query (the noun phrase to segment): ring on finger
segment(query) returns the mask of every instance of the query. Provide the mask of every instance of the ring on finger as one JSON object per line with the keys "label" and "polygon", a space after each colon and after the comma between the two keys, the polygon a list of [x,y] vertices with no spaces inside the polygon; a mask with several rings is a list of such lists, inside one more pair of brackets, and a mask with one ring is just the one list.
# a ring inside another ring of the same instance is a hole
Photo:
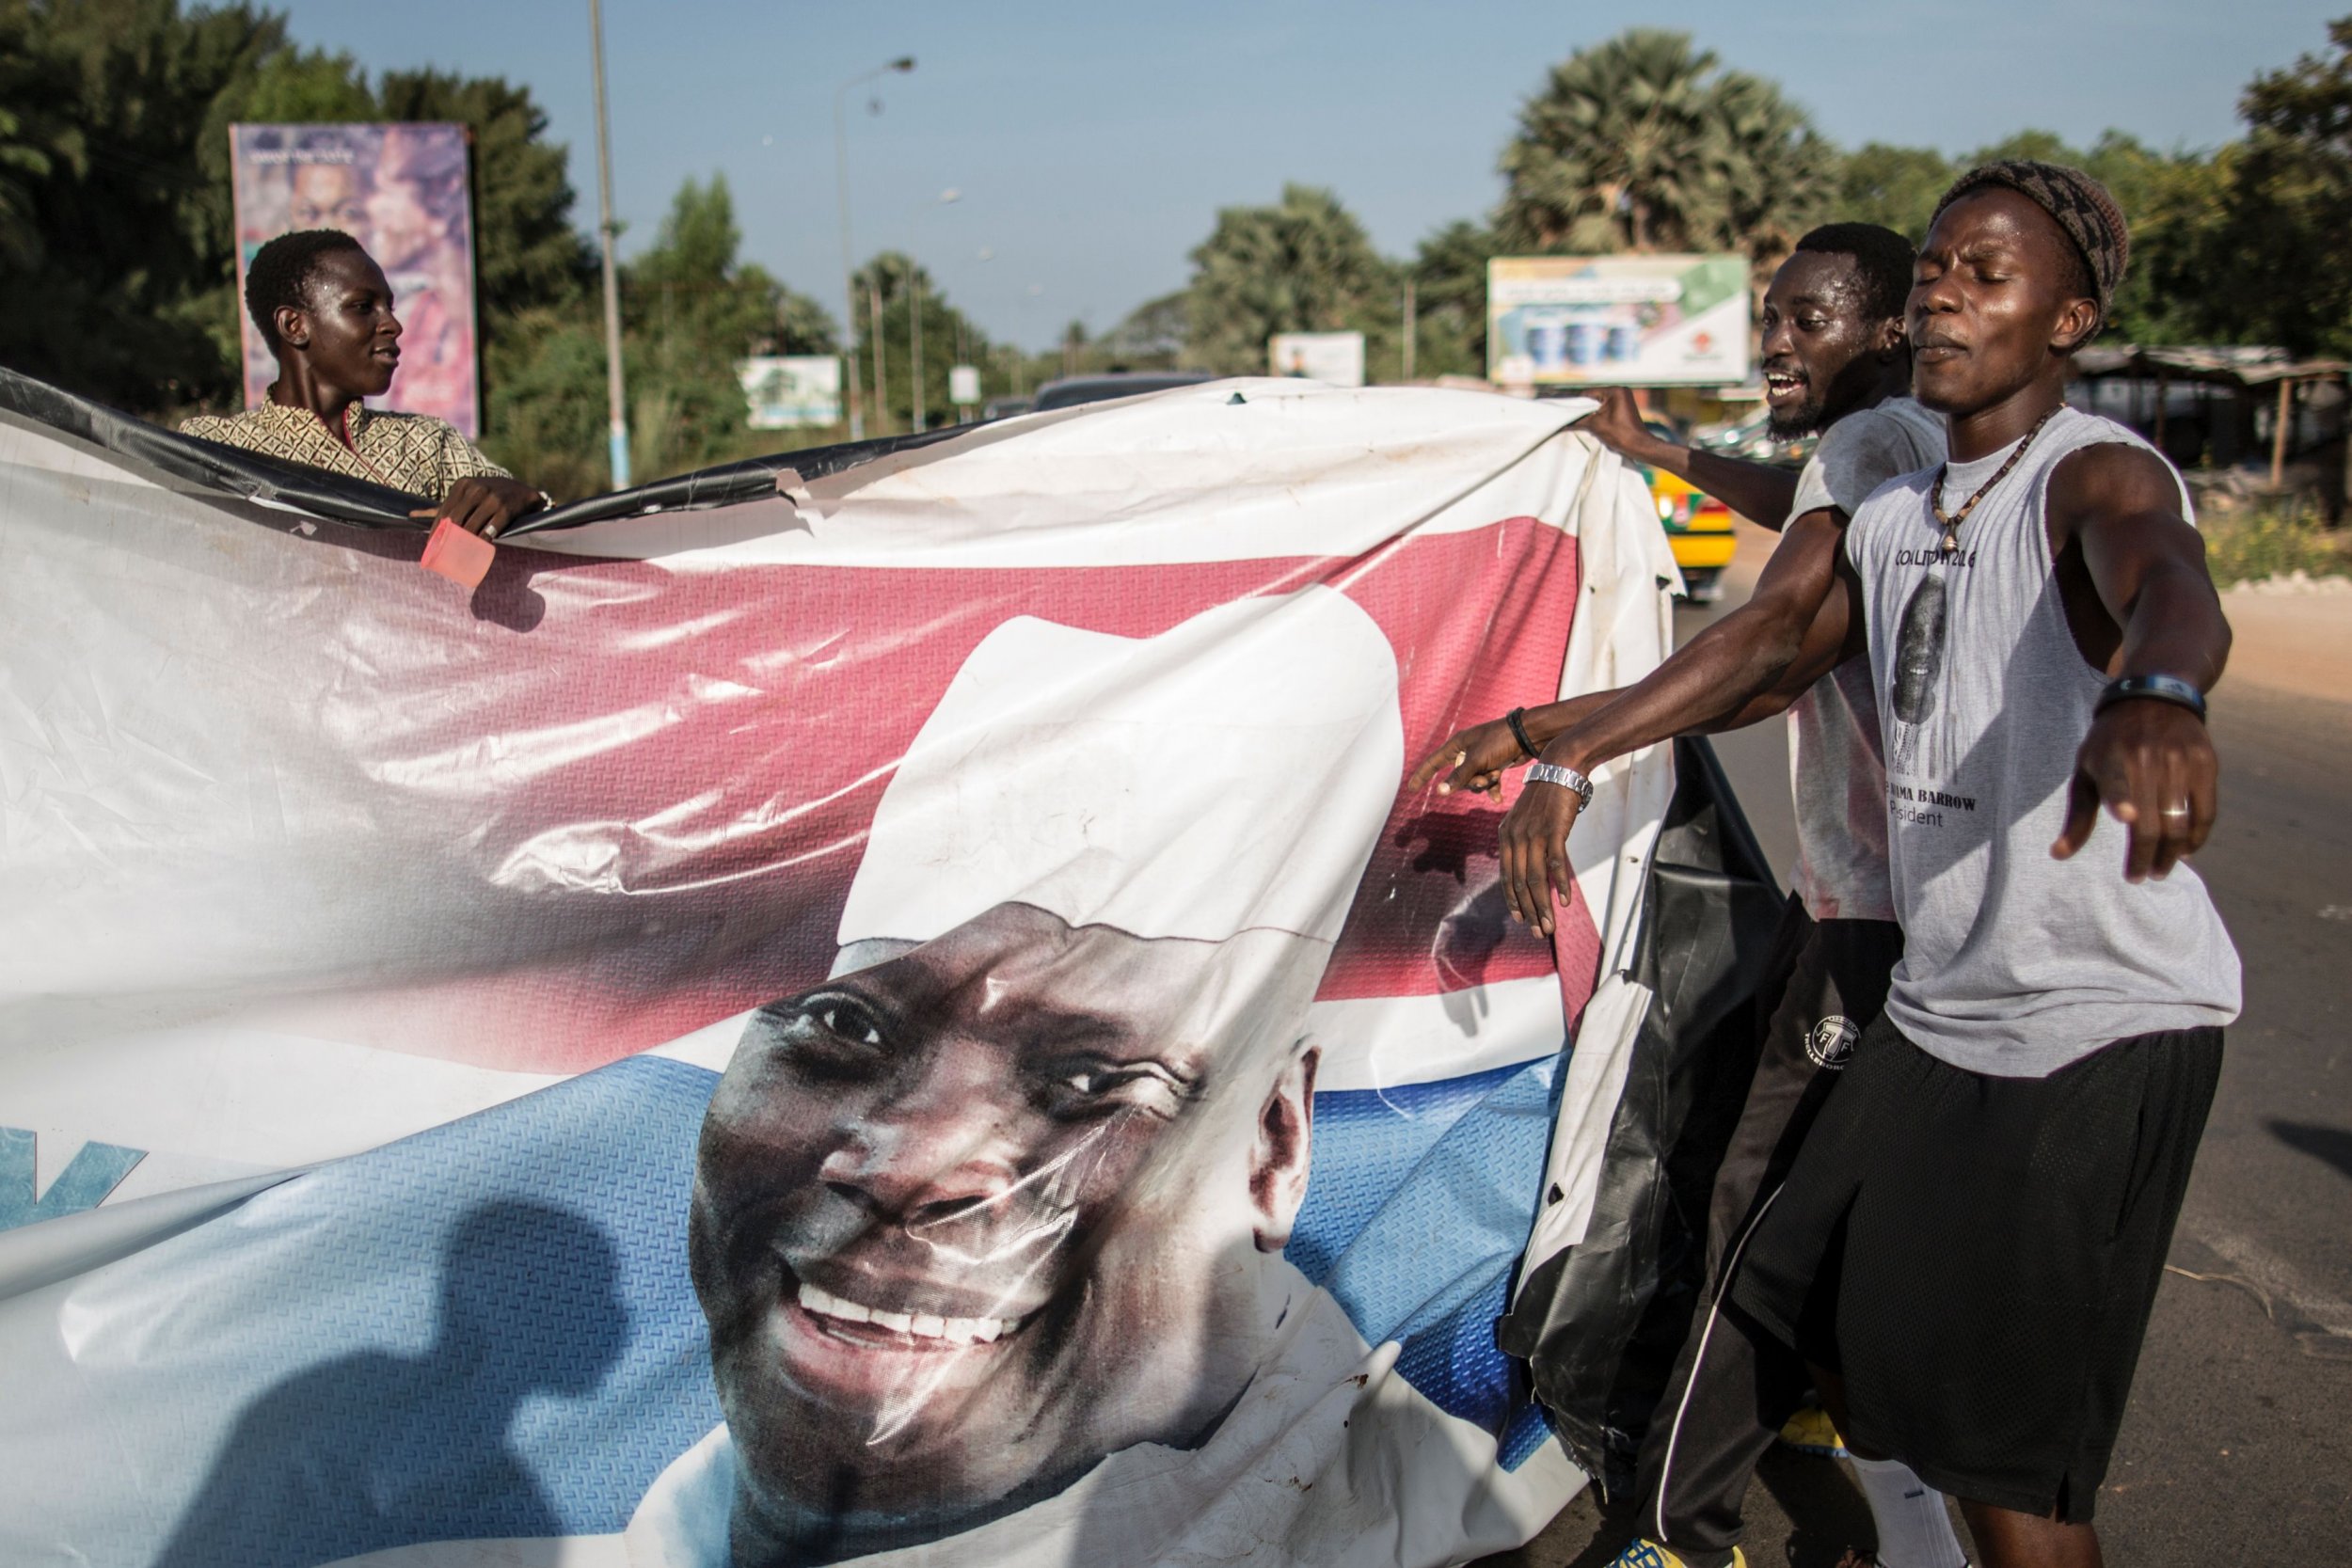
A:
{"label": "ring on finger", "polygon": [[2166,819],[2180,819],[2188,817],[2191,814],[2189,805],[2185,802],[2180,802],[2163,809],[2159,815]]}

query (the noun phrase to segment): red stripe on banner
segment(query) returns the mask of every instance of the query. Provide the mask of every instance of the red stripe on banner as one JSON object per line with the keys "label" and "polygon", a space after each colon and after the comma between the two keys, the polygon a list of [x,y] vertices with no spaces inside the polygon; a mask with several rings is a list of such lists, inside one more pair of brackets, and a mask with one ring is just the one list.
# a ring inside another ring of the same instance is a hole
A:
{"label": "red stripe on banner", "polygon": [[[1058,569],[879,568],[581,560],[506,545],[472,604],[408,561],[364,560],[366,620],[314,606],[322,656],[372,676],[339,688],[316,717],[379,786],[426,798],[450,836],[419,851],[447,856],[495,933],[474,979],[405,985],[287,1010],[288,1026],[516,1070],[581,1071],[817,982],[831,966],[840,910],[888,773],[977,642],[1020,614],[1132,638],[1157,634],[1213,605],[1323,583],[1351,595],[1390,636],[1398,662],[1407,768],[1459,726],[1554,697],[1581,586],[1576,542],[1534,519],[1518,516],[1471,531],[1409,536],[1358,559],[1287,559]],[[1327,999],[1423,994],[1552,973],[1552,952],[1505,916],[1496,879],[1496,802],[1427,793],[1397,803],[1365,875],[1321,992]],[[1567,912],[1557,945],[1571,1015],[1589,992],[1599,937],[1581,902]]]}

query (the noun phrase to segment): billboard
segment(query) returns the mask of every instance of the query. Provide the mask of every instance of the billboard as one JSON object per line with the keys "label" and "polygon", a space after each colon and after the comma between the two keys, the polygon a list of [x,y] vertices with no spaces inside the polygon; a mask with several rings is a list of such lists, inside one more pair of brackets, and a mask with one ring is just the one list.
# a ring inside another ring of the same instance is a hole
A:
{"label": "billboard", "polygon": [[1275,375],[1311,379],[1338,387],[1359,388],[1365,384],[1364,337],[1359,331],[1278,334],[1269,339],[1269,371]]}
{"label": "billboard", "polygon": [[739,373],[747,402],[747,423],[753,429],[780,429],[833,425],[841,421],[841,362],[835,356],[758,356],[739,361]]}
{"label": "billboard", "polygon": [[1506,386],[1629,385],[1742,385],[1750,376],[1749,263],[1740,256],[1653,255],[1644,256],[1494,258],[1488,271],[1488,379]]}
{"label": "billboard", "polygon": [[292,230],[326,228],[347,231],[366,248],[388,276],[403,327],[401,364],[382,406],[442,419],[470,438],[480,435],[473,246],[467,127],[449,123],[236,124],[230,127],[246,405],[258,407],[278,372],[275,357],[242,305],[246,266],[262,243]]}
{"label": "billboard", "polygon": [[1655,750],[1605,771],[1570,847],[1578,881],[1549,942],[1501,914],[1494,800],[1402,789],[1406,770],[1467,718],[1640,679],[1668,645],[1670,562],[1639,476],[1568,428],[1581,404],[1266,380],[1216,386],[807,463],[751,500],[601,499],[522,524],[471,594],[417,568],[424,534],[147,466],[168,434],[111,446],[44,417],[0,421],[0,757],[23,759],[0,827],[0,1561],[109,1568],[482,1568],[525,1561],[687,1568],[854,1559],[884,1568],[1315,1560],[1428,1568],[1517,1546],[1583,1484],[1493,1332],[1536,1235],[1557,1250],[1613,1228],[1599,1161],[1648,994],[1627,958],[1670,770]]}

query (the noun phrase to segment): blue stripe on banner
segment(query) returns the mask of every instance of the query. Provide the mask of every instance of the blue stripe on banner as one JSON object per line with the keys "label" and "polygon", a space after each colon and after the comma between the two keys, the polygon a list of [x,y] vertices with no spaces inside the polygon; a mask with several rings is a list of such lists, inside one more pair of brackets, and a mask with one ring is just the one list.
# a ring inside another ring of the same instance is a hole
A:
{"label": "blue stripe on banner", "polygon": [[[618,1531],[660,1471],[719,1421],[703,1321],[687,1273],[685,1232],[694,1144],[716,1075],[694,1066],[641,1056],[281,1184],[233,1213],[117,1267],[163,1269],[201,1288],[207,1322],[233,1325],[237,1366],[277,1374],[239,1417],[158,1564],[290,1568],[417,1541]],[[1493,1323],[1528,1231],[1541,1179],[1555,1063],[1544,1061],[1431,1085],[1317,1096],[1313,1178],[1287,1256],[1335,1295],[1370,1341],[1402,1340],[1399,1372],[1439,1407],[1495,1433],[1512,1467],[1540,1446],[1545,1429],[1493,1340]],[[218,1383],[197,1374],[178,1390],[188,1415]],[[179,1422],[150,1418],[126,1428],[161,1437]]]}
{"label": "blue stripe on banner", "polygon": [[[1368,1341],[1401,1340],[1398,1371],[1436,1405],[1504,1439],[1503,1461],[1513,1469],[1539,1446],[1544,1432],[1519,1375],[1494,1342],[1494,1325],[1535,1213],[1551,1119],[1556,1057],[1431,1084],[1316,1096],[1315,1149],[1309,1195],[1286,1256],[1310,1277],[1331,1291]],[[1525,1418],[1535,1415],[1532,1442]]]}

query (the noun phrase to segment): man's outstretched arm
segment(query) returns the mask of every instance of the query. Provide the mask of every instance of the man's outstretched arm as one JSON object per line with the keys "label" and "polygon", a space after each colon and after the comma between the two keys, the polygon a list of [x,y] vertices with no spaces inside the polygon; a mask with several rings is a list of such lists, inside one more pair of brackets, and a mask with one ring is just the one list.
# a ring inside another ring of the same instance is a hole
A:
{"label": "man's outstretched arm", "polygon": [[[2089,447],[2064,459],[2053,475],[2049,494],[2050,544],[2078,648],[2111,677],[2168,676],[2205,692],[2218,683],[2233,639],[2207,568],[2201,537],[2183,517],[2176,480],[2162,460],[2140,449],[2116,444]],[[2114,700],[2099,709],[2078,751],[2067,819],[2052,853],[2068,859],[2088,842],[2101,804],[2130,830],[2124,874],[2132,881],[2164,875],[2205,842],[2217,815],[2218,761],[2200,713],[2156,697]]]}
{"label": "man's outstretched arm", "polygon": [[[1847,516],[1841,510],[1824,507],[1793,522],[1767,564],[1750,601],[1707,628],[1645,679],[1564,731],[1543,748],[1542,761],[1589,773],[1609,760],[1683,734],[1719,732],[1779,709],[1861,645],[1862,619],[1856,604],[1856,582],[1840,547]],[[1574,793],[1556,784],[1530,784],[1505,817],[1501,830],[1502,882],[1513,916],[1550,933],[1552,895],[1565,898],[1572,881],[1565,844],[1581,803]]]}
{"label": "man's outstretched arm", "polygon": [[1592,436],[1623,457],[1673,473],[1755,523],[1775,531],[1781,530],[1794,502],[1800,475],[1794,470],[1697,450],[1659,436],[1648,429],[1630,393],[1620,388],[1597,391],[1601,405],[1572,428]]}

